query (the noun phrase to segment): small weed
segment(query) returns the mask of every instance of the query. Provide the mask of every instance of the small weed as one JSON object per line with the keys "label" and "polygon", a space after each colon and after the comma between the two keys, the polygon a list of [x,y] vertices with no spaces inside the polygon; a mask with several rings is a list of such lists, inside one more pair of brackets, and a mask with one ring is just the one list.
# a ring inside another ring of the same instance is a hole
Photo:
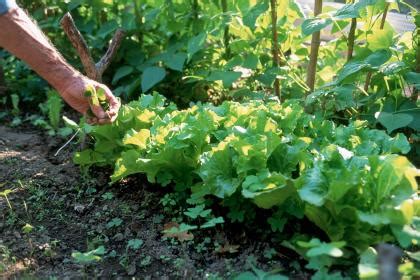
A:
{"label": "small weed", "polygon": [[102,196],[101,196],[103,200],[110,200],[114,198],[114,197],[113,193],[109,192],[104,193]]}
{"label": "small weed", "polygon": [[131,239],[133,240],[129,240],[127,245],[126,250],[127,252],[130,249],[134,250],[134,251],[139,249],[143,244],[144,243],[143,240],[139,239]]}
{"label": "small weed", "polygon": [[123,220],[119,218],[113,218],[112,220],[107,223],[106,227],[109,229],[115,227],[119,227],[123,222]]}
{"label": "small weed", "polygon": [[277,251],[275,249],[271,248],[267,249],[266,249],[263,254],[265,258],[269,259],[270,261],[277,253]]}
{"label": "small weed", "polygon": [[145,267],[149,266],[152,262],[152,257],[148,255],[146,256],[141,260],[140,265],[141,267]]}

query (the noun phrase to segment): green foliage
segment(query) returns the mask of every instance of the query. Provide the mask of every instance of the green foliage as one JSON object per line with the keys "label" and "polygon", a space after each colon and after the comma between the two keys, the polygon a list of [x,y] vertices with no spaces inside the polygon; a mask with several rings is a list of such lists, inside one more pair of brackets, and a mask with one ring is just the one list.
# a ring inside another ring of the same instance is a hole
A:
{"label": "green foliage", "polygon": [[100,246],[96,249],[88,252],[82,253],[77,251],[72,253],[72,258],[77,262],[83,264],[87,264],[101,260],[101,256],[105,254],[105,250],[104,246]]}
{"label": "green foliage", "polygon": [[[380,26],[386,1],[356,0],[337,10],[329,9],[316,17],[306,18],[300,6],[293,0],[282,1],[278,9],[278,42],[280,46],[280,68],[272,63],[272,36],[269,1],[228,1],[227,11],[222,10],[218,1],[209,0],[185,1],[60,1],[22,1],[57,46],[74,65],[80,66],[78,59],[57,23],[64,12],[70,11],[96,58],[103,54],[114,31],[119,25],[128,33],[116,58],[104,77],[104,82],[114,85],[114,93],[126,101],[113,125],[94,127],[84,124],[80,128],[82,134],[90,134],[94,140],[93,147],[75,154],[75,162],[86,167],[93,165],[114,165],[112,183],[137,173],[146,174],[149,181],[164,186],[173,186],[177,195],[168,194],[161,201],[167,213],[184,198],[190,205],[182,212],[193,226],[182,224],[171,233],[223,225],[225,220],[253,224],[258,213],[263,213],[271,230],[281,236],[288,225],[306,218],[324,233],[309,237],[303,232],[297,232],[291,246],[309,261],[308,268],[318,270],[313,279],[343,279],[339,273],[329,274],[331,266],[342,259],[350,260],[379,242],[396,242],[405,247],[419,241],[419,207],[416,177],[419,171],[401,154],[420,155],[418,101],[410,97],[419,89],[420,79],[417,71],[415,31],[398,35],[388,23]],[[22,102],[40,102],[44,97],[38,92],[45,92],[45,84],[24,65],[6,53],[0,52],[6,78],[16,80],[10,88],[15,115],[20,114]],[[316,91],[309,92],[305,82],[309,35],[328,28],[335,39],[322,44],[318,54]],[[45,106],[49,121],[38,120],[41,126],[58,128],[60,107],[56,98],[50,96]],[[348,62],[344,56],[350,44],[345,28],[354,17],[358,21],[352,57]],[[211,208],[215,200],[227,208],[226,217],[216,217]],[[361,278],[370,268],[372,254],[362,255]],[[280,81],[282,105],[271,94],[275,79]],[[247,274],[251,280],[272,277],[256,270]],[[107,223],[109,228],[121,226],[123,220],[116,218]],[[157,89],[173,102],[157,94],[139,96]],[[73,122],[65,118],[65,125],[73,130],[79,127]],[[409,8],[418,26],[418,11]],[[209,100],[218,105],[190,102]],[[398,7],[392,2],[389,9]]]}
{"label": "green foliage", "polygon": [[123,222],[123,220],[119,218],[113,218],[112,220],[108,222],[106,226],[107,226],[107,228],[119,227]]}
{"label": "green foliage", "polygon": [[132,239],[131,241],[130,239],[127,245],[127,249],[138,250],[143,244],[144,243],[143,240],[139,239]]}
{"label": "green foliage", "polygon": [[343,257],[342,247],[360,253],[377,242],[398,241],[403,247],[418,241],[417,218],[420,204],[416,194],[418,170],[404,157],[396,154],[410,152],[410,146],[404,135],[400,134],[391,137],[382,131],[368,128],[366,120],[351,122],[346,126],[306,113],[297,102],[287,102],[281,105],[274,101],[253,101],[245,103],[225,102],[219,106],[208,104],[197,104],[185,110],[179,110],[160,95],[142,95],[139,100],[123,106],[115,124],[92,128],[91,136],[95,139],[94,147],[76,154],[75,161],[82,165],[116,165],[111,180],[115,182],[132,174],[145,173],[150,182],[175,186],[174,190],[191,194],[188,202],[194,205],[183,213],[193,220],[205,219],[200,228],[212,227],[224,221],[223,217],[213,217],[204,204],[211,197],[221,200],[228,206],[230,219],[243,221],[244,213],[240,206],[252,211],[252,204],[273,214],[267,221],[273,231],[282,232],[285,225],[304,216],[324,232],[332,243],[324,243],[316,239],[310,242],[302,241],[298,245],[308,249],[306,256],[313,262],[309,268],[329,268],[336,258]]}
{"label": "green foliage", "polygon": [[59,128],[60,121],[61,117],[61,111],[63,107],[63,103],[61,98],[56,92],[52,91],[48,93],[47,106],[48,116],[49,122],[53,129],[56,130]]}

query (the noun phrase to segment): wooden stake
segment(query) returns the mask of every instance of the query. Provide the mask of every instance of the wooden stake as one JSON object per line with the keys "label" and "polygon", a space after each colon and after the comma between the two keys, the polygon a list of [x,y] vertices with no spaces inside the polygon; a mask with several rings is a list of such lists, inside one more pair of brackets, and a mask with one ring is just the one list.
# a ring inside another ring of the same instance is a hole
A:
{"label": "wooden stake", "polygon": [[123,30],[118,29],[115,33],[108,49],[105,54],[100,60],[99,62],[95,64],[90,51],[85,40],[79,30],[78,30],[70,13],[66,13],[60,22],[63,29],[67,35],[70,41],[75,48],[80,58],[87,76],[92,79],[102,83],[102,76],[104,72],[109,65],[116,53],[118,49],[125,34]]}
{"label": "wooden stake", "polygon": [[[416,54],[416,72],[419,73],[420,73],[420,26],[417,26],[417,27],[414,33],[414,36],[416,36],[417,40],[412,43],[417,45]],[[419,98],[420,90],[417,89],[415,85],[411,99],[412,101],[417,102],[418,98]]]}
{"label": "wooden stake", "polygon": [[347,61],[351,60],[352,56],[353,58],[353,54],[355,39],[355,33],[357,25],[357,20],[356,18],[352,18],[351,24],[348,37],[348,46],[347,57]]}
{"label": "wooden stake", "polygon": [[[318,54],[320,43],[320,31],[319,31],[312,34],[311,46],[310,59],[308,67],[307,76],[307,80],[306,82],[311,91],[315,90],[314,89],[316,76],[316,68],[317,64]],[[315,16],[319,15],[322,11],[322,0],[315,0],[314,14]]]}
{"label": "wooden stake", "polygon": [[[273,47],[272,45],[273,66],[275,67],[279,67],[280,65],[280,50],[278,42],[277,21],[277,0],[270,0],[271,6],[271,10],[272,32],[272,41]],[[275,94],[279,99],[281,103],[281,101],[280,82],[278,78],[276,78],[274,82],[274,90]]]}

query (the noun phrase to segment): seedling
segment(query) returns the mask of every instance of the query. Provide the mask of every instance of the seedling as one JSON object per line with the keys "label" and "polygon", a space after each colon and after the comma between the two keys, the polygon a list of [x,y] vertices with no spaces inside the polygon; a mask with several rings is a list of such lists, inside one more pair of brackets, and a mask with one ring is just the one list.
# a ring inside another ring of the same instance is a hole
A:
{"label": "seedling", "polygon": [[105,248],[104,246],[100,246],[96,249],[88,252],[82,253],[77,251],[73,253],[72,253],[71,257],[78,263],[84,264],[88,264],[94,262],[100,261],[103,258],[99,257],[105,254]]}

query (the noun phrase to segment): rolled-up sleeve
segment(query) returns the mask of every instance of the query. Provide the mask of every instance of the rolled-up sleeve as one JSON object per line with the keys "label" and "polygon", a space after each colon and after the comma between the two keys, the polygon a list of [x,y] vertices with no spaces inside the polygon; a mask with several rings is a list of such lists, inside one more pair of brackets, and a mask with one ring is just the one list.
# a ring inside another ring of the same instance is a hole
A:
{"label": "rolled-up sleeve", "polygon": [[15,1],[16,0],[0,0],[0,15],[6,14],[10,9],[18,7]]}

